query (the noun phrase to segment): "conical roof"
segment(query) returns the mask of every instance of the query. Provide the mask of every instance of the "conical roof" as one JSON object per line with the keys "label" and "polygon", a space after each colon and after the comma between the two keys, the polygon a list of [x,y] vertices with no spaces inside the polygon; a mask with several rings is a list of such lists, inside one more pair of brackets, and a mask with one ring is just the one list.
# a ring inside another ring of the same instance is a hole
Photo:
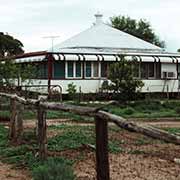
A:
{"label": "conical roof", "polygon": [[54,52],[88,52],[86,53],[99,51],[102,52],[116,52],[124,50],[129,50],[142,51],[140,52],[147,51],[157,51],[161,52],[162,50],[161,48],[143,40],[124,32],[114,28],[102,22],[102,15],[98,14],[96,14],[96,22],[93,26],[82,32],[59,44],[54,47]]}

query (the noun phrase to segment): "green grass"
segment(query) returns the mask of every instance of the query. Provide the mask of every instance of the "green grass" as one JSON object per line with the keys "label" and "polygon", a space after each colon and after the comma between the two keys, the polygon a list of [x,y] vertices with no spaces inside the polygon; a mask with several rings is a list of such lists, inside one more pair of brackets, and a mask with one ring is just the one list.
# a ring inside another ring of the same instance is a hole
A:
{"label": "green grass", "polygon": [[[123,105],[108,105],[106,106],[101,103],[99,104],[95,103],[95,104],[91,103],[83,104],[77,104],[82,106],[99,107],[103,107],[104,110],[117,115],[127,118],[153,118],[174,117],[180,117],[180,101],[178,100],[161,101],[157,100],[143,100],[145,101],[140,101],[130,102],[129,104]],[[74,121],[83,122],[93,122],[93,118],[77,115],[73,113],[60,111],[47,111],[47,119],[69,119]],[[26,119],[35,119],[36,117],[36,112],[34,111],[28,110],[26,109],[23,113],[23,118]],[[0,117],[10,117],[10,112],[8,111],[0,111]]]}
{"label": "green grass", "polygon": [[180,128],[165,128],[163,129],[173,134],[180,134]]}
{"label": "green grass", "polygon": [[180,117],[180,101],[166,101],[162,102],[158,101],[139,101],[135,102],[124,105],[119,106],[115,105],[111,105],[106,107],[105,110],[106,110],[111,113],[127,118],[153,118],[172,117]]}
{"label": "green grass", "polygon": [[[51,126],[50,128],[54,129],[55,130],[62,130],[62,133],[48,140],[48,148],[52,151],[61,151],[69,149],[77,149],[81,147],[86,144],[90,144],[95,145],[95,133],[94,126],[74,126],[64,125],[60,125],[58,126]],[[113,140],[109,140],[109,151],[113,153],[123,152],[120,146],[121,143],[117,141]]]}
{"label": "green grass", "polygon": [[[34,172],[37,167],[44,167],[44,166],[46,162],[42,162],[36,155],[38,148],[35,134],[34,134],[33,130],[29,130],[24,132],[23,137],[23,141],[25,141],[28,143],[16,146],[12,146],[8,140],[8,131],[4,126],[0,125],[0,161],[8,163],[12,163],[16,165],[16,167],[29,168],[30,172]],[[60,134],[56,136],[49,139],[48,140],[48,150],[53,151],[62,151],[66,150],[73,149],[80,151],[82,151],[78,148],[84,148],[84,145],[89,144],[95,145],[95,132],[94,126],[76,126],[60,125],[58,126],[50,126],[49,128],[55,131],[58,130],[60,131]],[[123,149],[119,146],[121,145],[120,141],[110,139],[108,142],[109,142],[109,151],[113,153],[119,153],[123,151]],[[83,154],[78,155],[73,161],[70,161],[72,167],[73,163],[85,157]],[[118,132],[117,128],[111,127],[113,128],[109,128],[109,132]],[[63,157],[62,157],[65,161],[69,161],[69,160]],[[55,159],[60,157],[49,157]],[[40,172],[42,169],[40,168]]]}
{"label": "green grass", "polygon": [[[29,143],[32,143],[32,139],[26,144],[21,145],[17,146],[11,146],[8,140],[8,130],[3,127],[5,126],[0,125],[0,159],[2,162],[14,164],[18,167],[23,167],[29,168],[29,169],[32,173],[33,177],[37,177],[37,172],[38,174],[42,174],[47,173],[47,169],[51,168],[52,167],[48,166],[49,161],[55,162],[56,164],[59,168],[58,167],[59,171],[61,167],[64,167],[60,170],[62,171],[61,173],[63,177],[70,177],[68,176],[69,172],[73,173],[72,172],[72,168],[71,167],[73,164],[73,162],[62,157],[50,157],[45,161],[41,161],[37,156],[36,158],[35,154],[37,150],[37,146]],[[25,135],[24,139],[30,138],[34,138],[34,137],[32,132],[27,132]],[[65,168],[67,172],[63,174]],[[67,170],[68,167],[68,172]]]}
{"label": "green grass", "polygon": [[[93,118],[84,116],[81,116],[73,113],[60,111],[47,111],[47,119],[69,119],[74,121],[85,122],[93,122]],[[26,120],[31,119],[35,119],[37,118],[36,113],[36,112],[25,110],[23,113],[23,119]],[[8,111],[0,111],[0,117],[6,118],[10,118],[10,112]]]}
{"label": "green grass", "polygon": [[0,117],[3,118],[10,118],[10,112],[5,110],[4,111],[0,110]]}

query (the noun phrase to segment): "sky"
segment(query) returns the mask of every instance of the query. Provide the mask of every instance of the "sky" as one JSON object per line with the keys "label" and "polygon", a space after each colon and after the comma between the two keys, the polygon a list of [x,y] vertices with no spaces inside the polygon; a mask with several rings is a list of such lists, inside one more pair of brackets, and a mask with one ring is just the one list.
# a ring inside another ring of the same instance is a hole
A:
{"label": "sky", "polygon": [[166,45],[166,50],[170,52],[176,52],[180,47],[180,9],[179,11],[180,4],[180,0],[0,0],[0,32],[6,32],[18,39],[24,44],[24,50],[28,52],[45,50],[51,48],[51,39],[47,36],[59,36],[54,39],[54,44],[58,44],[76,34],[90,27],[95,21],[94,14],[100,11],[103,15],[103,19],[105,23],[110,22],[109,18],[113,16],[123,15],[127,15],[134,19],[145,19],[149,21],[155,32],[160,38],[160,39],[165,41]]}

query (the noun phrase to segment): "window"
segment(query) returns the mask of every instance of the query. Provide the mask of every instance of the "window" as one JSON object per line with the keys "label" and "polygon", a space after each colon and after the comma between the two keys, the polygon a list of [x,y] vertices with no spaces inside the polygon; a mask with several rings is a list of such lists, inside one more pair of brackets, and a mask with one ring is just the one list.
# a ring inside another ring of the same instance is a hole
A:
{"label": "window", "polygon": [[154,78],[153,77],[155,76],[154,71],[154,63],[148,63],[148,77]]}
{"label": "window", "polygon": [[68,72],[68,77],[74,77],[74,64],[71,60],[71,62],[68,62],[68,69],[67,74]]}
{"label": "window", "polygon": [[65,62],[63,61],[55,61],[53,64],[53,68],[54,72],[53,77],[56,78],[65,78]]}
{"label": "window", "polygon": [[153,62],[147,62],[149,63],[142,62],[141,65],[141,78],[147,79],[150,78],[154,78],[155,76],[155,63]]}
{"label": "window", "polygon": [[81,62],[76,62],[76,77],[81,77],[82,76],[81,73],[82,69],[81,71]]}
{"label": "window", "polygon": [[38,64],[37,68],[38,70],[37,74],[37,78],[44,78],[42,79],[48,78],[48,67],[47,63],[40,63],[42,64]]}
{"label": "window", "polygon": [[91,67],[91,62],[86,62],[86,77],[91,77],[92,70]]}
{"label": "window", "polygon": [[101,65],[101,77],[107,77],[107,62],[102,62]]}
{"label": "window", "polygon": [[93,62],[93,77],[99,77],[99,63],[97,62]]}
{"label": "window", "polygon": [[156,78],[159,79],[161,78],[161,63],[159,62],[157,62],[155,63],[156,67]]}
{"label": "window", "polygon": [[82,75],[82,67],[81,62],[77,61],[77,62],[76,62],[71,61],[67,62],[67,77],[70,78],[80,78]]}

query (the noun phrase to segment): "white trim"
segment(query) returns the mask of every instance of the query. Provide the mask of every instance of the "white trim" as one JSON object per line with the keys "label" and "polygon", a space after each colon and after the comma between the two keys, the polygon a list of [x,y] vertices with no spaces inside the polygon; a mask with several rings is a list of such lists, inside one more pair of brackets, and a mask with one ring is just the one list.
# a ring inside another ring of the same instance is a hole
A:
{"label": "white trim", "polygon": [[79,59],[78,55],[74,54],[66,54],[65,56],[65,60],[68,61],[78,61]]}
{"label": "white trim", "polygon": [[[99,78],[99,62],[92,62],[92,73],[91,78],[95,79],[98,78]],[[96,77],[94,75],[94,64],[97,63],[97,65],[98,67],[97,66],[98,73]]]}
{"label": "white trim", "polygon": [[15,62],[18,63],[32,62],[40,62],[45,60],[46,56],[44,55],[40,55],[42,56],[35,56],[23,58],[15,59]]}
{"label": "white trim", "polygon": [[170,57],[158,57],[160,58],[160,62],[165,63],[172,63],[173,61],[174,60]]}
{"label": "white trim", "polygon": [[97,61],[98,59],[97,55],[82,55],[85,57],[85,61]]}
{"label": "white trim", "polygon": [[99,75],[98,75],[101,79],[101,62],[99,62]]}
{"label": "white trim", "polygon": [[141,57],[142,62],[154,62],[155,60],[152,56],[150,57],[145,57],[141,56],[140,59]]}
{"label": "white trim", "polygon": [[116,57],[113,55],[103,55],[104,61],[116,61]]}

